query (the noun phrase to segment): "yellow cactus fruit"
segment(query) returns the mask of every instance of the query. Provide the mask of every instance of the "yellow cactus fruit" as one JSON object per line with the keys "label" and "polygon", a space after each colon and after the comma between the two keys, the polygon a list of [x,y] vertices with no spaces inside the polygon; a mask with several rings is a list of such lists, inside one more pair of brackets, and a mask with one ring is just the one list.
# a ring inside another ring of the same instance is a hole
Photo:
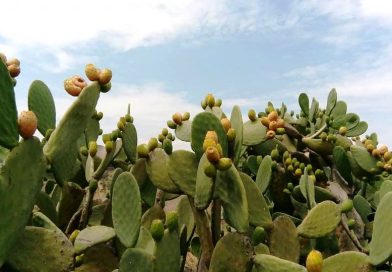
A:
{"label": "yellow cactus fruit", "polygon": [[285,123],[284,119],[280,118],[278,118],[276,122],[277,126],[277,128],[284,128]]}
{"label": "yellow cactus fruit", "polygon": [[275,137],[275,131],[271,130],[269,130],[266,135],[267,137],[267,138],[271,139]]}
{"label": "yellow cactus fruit", "polygon": [[182,121],[188,121],[190,118],[190,113],[188,112],[184,112],[182,115]]}
{"label": "yellow cactus fruit", "polygon": [[20,66],[15,64],[12,64],[7,67],[11,77],[13,78],[17,77],[20,73],[21,71]]}
{"label": "yellow cactus fruit", "polygon": [[258,120],[257,119],[257,115],[254,109],[250,109],[248,112],[248,116],[249,120],[254,121]]}
{"label": "yellow cactus fruit", "polygon": [[392,153],[390,151],[386,151],[388,152],[385,152],[383,156],[385,161],[388,161],[392,159]]}
{"label": "yellow cactus fruit", "polygon": [[182,117],[181,113],[177,112],[172,115],[172,119],[175,124],[180,125],[182,122]]}
{"label": "yellow cactus fruit", "polygon": [[208,131],[206,134],[205,139],[212,139],[212,140],[216,142],[214,143],[218,143],[218,136],[216,132],[214,131]]}
{"label": "yellow cactus fruit", "polygon": [[308,271],[309,272],[321,272],[323,261],[322,253],[316,250],[313,250],[309,252],[309,253],[306,260],[306,267]]}
{"label": "yellow cactus fruit", "polygon": [[109,83],[111,81],[112,77],[112,71],[109,69],[102,69],[99,74],[99,76],[98,80],[100,85],[105,85]]}
{"label": "yellow cactus fruit", "polygon": [[223,118],[220,120],[222,125],[225,130],[226,134],[228,131],[231,127],[231,123],[229,119],[227,118]]}
{"label": "yellow cactus fruit", "polygon": [[207,95],[205,100],[207,105],[212,108],[213,106],[214,108],[215,103],[215,99],[213,95],[211,94],[209,94]]}
{"label": "yellow cactus fruit", "polygon": [[269,126],[269,130],[271,130],[276,131],[277,127],[277,122],[275,121],[270,121]]}
{"label": "yellow cactus fruit", "polygon": [[383,145],[378,148],[381,156],[383,156],[387,151],[388,153],[388,147],[385,145]]}
{"label": "yellow cactus fruit", "polygon": [[217,164],[217,168],[222,171],[226,170],[230,168],[232,164],[232,162],[230,158],[220,158]]}
{"label": "yellow cactus fruit", "polygon": [[208,147],[216,147],[217,145],[217,144],[214,140],[210,139],[205,139],[203,143],[203,151],[206,151]]}
{"label": "yellow cactus fruit", "polygon": [[373,149],[372,152],[372,156],[375,157],[379,157],[380,155],[380,151],[377,149]]}
{"label": "yellow cactus fruit", "polygon": [[347,127],[343,126],[339,128],[339,134],[344,136],[347,132]]}
{"label": "yellow cactus fruit", "polygon": [[87,77],[90,81],[97,81],[99,80],[100,70],[96,68],[93,64],[87,64],[85,67],[85,73]]}
{"label": "yellow cactus fruit", "polygon": [[277,111],[273,110],[268,114],[268,119],[271,121],[277,121],[278,117],[279,117]]}
{"label": "yellow cactus fruit", "polygon": [[235,137],[236,137],[236,133],[234,128],[230,128],[227,133],[227,140],[230,142],[234,141]]}
{"label": "yellow cactus fruit", "polygon": [[267,117],[262,117],[261,120],[261,122],[264,126],[269,127],[270,121]]}

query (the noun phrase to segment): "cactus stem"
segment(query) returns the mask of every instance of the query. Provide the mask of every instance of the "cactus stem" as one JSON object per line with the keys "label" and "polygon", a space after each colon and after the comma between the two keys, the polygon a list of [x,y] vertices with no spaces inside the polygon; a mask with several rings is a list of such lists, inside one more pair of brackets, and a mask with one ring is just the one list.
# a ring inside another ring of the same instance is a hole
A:
{"label": "cactus stem", "polygon": [[214,246],[219,241],[221,233],[221,204],[219,199],[215,199],[212,203],[211,220],[211,225],[212,239]]}
{"label": "cactus stem", "polygon": [[321,128],[312,135],[305,138],[308,139],[312,139],[318,136],[327,128],[327,124],[325,123]]}
{"label": "cactus stem", "polygon": [[355,234],[350,230],[347,224],[347,216],[344,214],[342,214],[341,220],[341,224],[343,228],[353,243],[357,248],[360,252],[367,254],[369,254],[369,251],[363,247],[362,246],[359,241]]}

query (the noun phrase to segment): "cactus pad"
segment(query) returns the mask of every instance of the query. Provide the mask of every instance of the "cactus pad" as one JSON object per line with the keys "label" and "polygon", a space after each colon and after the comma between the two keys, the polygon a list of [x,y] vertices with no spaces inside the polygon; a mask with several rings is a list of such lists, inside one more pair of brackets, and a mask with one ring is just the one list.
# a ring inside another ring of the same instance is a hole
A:
{"label": "cactus pad", "polygon": [[186,142],[190,142],[191,140],[191,135],[192,121],[188,120],[182,122],[181,125],[177,125],[175,132],[176,137],[181,140]]}
{"label": "cactus pad", "polygon": [[369,264],[369,257],[365,254],[358,252],[350,251],[346,251],[348,252],[343,252],[332,256],[325,259],[323,263],[322,270],[324,272],[347,272],[351,271],[366,272],[371,272],[376,270]]}
{"label": "cactus pad", "polygon": [[214,179],[210,177],[206,176],[205,171],[204,171],[207,166],[211,164],[210,163],[207,158],[205,154],[204,153],[199,162],[196,178],[195,200],[194,198],[194,200],[196,208],[201,209],[205,209],[210,203],[213,196],[213,193]]}
{"label": "cactus pad", "polygon": [[268,187],[271,179],[272,173],[272,161],[271,156],[267,155],[262,160],[259,166],[256,177],[256,182],[257,186],[262,193],[264,193]]}
{"label": "cactus pad", "polygon": [[126,272],[130,271],[139,272],[149,272],[153,271],[154,263],[154,257],[151,255],[145,252],[144,250],[136,248],[128,248],[123,254],[120,261],[119,268],[119,272]]}
{"label": "cactus pad", "polygon": [[113,225],[116,233],[122,244],[127,247],[131,247],[135,244],[139,234],[141,215],[141,199],[138,185],[136,180],[129,172],[124,172],[119,175],[116,181],[113,189],[112,208],[112,213]]}
{"label": "cactus pad", "polygon": [[122,135],[123,145],[123,149],[127,157],[130,162],[135,163],[136,162],[137,152],[137,132],[135,126],[131,123],[126,123],[124,127],[124,130]]}
{"label": "cactus pad", "polygon": [[79,254],[84,251],[88,248],[96,245],[102,243],[106,242],[114,238],[116,234],[115,233],[114,229],[109,227],[103,226],[92,226],[94,227],[89,227],[84,229],[80,232],[76,238],[74,243],[75,253]]}
{"label": "cactus pad", "polygon": [[313,208],[309,212],[302,222],[298,227],[298,233],[302,236],[308,238],[315,238],[322,237],[333,231],[337,226],[340,222],[341,216],[340,206],[331,201],[325,201],[318,204]]}
{"label": "cactus pad", "polygon": [[245,122],[243,126],[243,144],[249,146],[255,145],[259,144],[266,139],[266,134],[267,130],[265,126],[261,124],[260,120],[252,121],[248,120],[250,121]]}
{"label": "cactus pad", "polygon": [[230,120],[232,128],[236,131],[235,132],[236,136],[234,142],[234,148],[233,161],[235,165],[237,165],[240,158],[241,153],[241,149],[243,141],[243,121],[241,111],[239,107],[238,106],[234,106],[232,110]]}
{"label": "cactus pad", "polygon": [[279,258],[271,255],[261,254],[259,254],[254,257],[254,265],[252,271],[253,272],[307,272],[306,268],[296,263],[295,263],[285,260]]}

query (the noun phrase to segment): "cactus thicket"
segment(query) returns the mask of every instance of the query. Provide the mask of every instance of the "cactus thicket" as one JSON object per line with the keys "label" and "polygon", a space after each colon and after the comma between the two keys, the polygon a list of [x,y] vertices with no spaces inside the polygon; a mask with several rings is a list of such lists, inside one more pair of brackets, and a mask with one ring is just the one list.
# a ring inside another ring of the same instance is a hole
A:
{"label": "cactus thicket", "polygon": [[[0,55],[0,271],[169,271],[218,271],[261,272],[304,271],[313,272],[390,271],[392,252],[392,155],[387,146],[381,146],[375,133],[364,135],[369,125],[356,114],[348,111],[348,105],[339,99],[335,89],[331,90],[325,105],[303,93],[298,96],[299,112],[290,111],[284,103],[279,108],[267,101],[265,109],[250,109],[245,116],[239,106],[234,106],[228,114],[222,108],[222,100],[209,93],[201,103],[201,111],[193,116],[188,112],[174,112],[169,121],[162,120],[164,128],[146,142],[140,142],[130,106],[109,131],[102,131],[100,124],[103,114],[97,110],[98,100],[110,95],[112,71],[87,64],[85,72],[90,83],[81,76],[74,76],[64,81],[64,90],[75,98],[63,117],[56,117],[55,101],[47,85],[39,80],[32,81],[28,93],[28,109],[18,112],[15,101],[14,87],[20,71],[20,61]],[[172,141],[184,141],[190,144],[189,150],[177,150]]]}

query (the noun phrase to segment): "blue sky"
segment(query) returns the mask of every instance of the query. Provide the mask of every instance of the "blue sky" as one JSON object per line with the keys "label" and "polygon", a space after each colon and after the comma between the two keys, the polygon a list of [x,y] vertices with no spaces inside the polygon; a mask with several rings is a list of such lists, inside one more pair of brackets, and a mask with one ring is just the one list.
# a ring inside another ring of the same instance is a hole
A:
{"label": "blue sky", "polygon": [[102,96],[97,109],[104,112],[103,127],[105,131],[112,130],[129,103],[142,141],[157,134],[175,111],[196,113],[199,109],[200,100],[210,92],[223,99],[223,107],[228,113],[235,104],[240,105],[244,114],[251,108],[262,111],[269,100],[278,103],[284,102],[292,109],[298,110],[297,99],[300,92],[306,91],[310,96],[315,96],[324,106],[328,92],[333,86],[337,89],[339,98],[348,102],[348,111],[358,113],[369,125],[369,132],[378,132],[381,143],[392,145],[392,69],[392,2],[387,0],[274,1],[206,0],[193,1],[189,0],[101,1],[59,1],[41,0],[31,1],[15,0],[2,3],[3,14],[0,20],[0,51],[6,53],[8,57],[18,57],[21,61],[22,73],[19,77],[16,89],[19,110],[25,110],[28,86],[33,79],[41,79],[49,85],[55,97],[59,117],[74,99],[68,96],[62,88],[63,80],[75,74],[83,74],[85,63],[93,63],[100,67],[107,67],[113,70],[113,90]]}

